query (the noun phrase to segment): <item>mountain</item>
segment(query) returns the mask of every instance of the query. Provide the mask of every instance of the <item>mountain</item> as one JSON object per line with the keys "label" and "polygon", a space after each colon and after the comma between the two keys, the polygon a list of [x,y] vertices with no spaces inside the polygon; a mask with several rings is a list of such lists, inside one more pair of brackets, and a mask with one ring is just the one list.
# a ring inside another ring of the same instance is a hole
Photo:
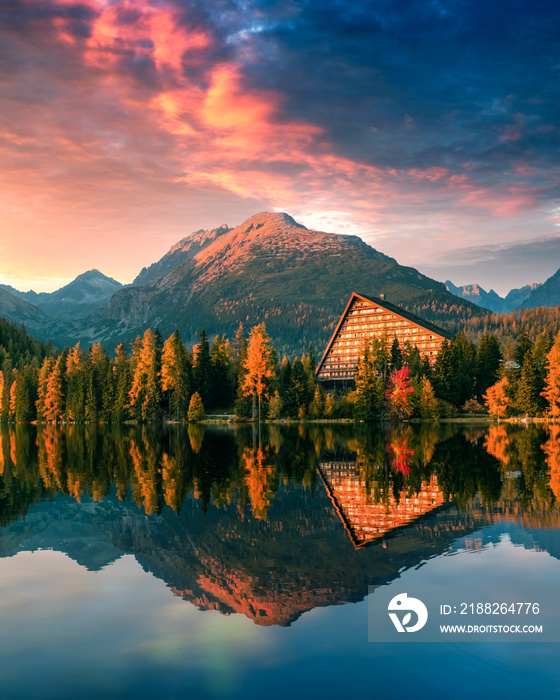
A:
{"label": "mountain", "polygon": [[[523,302],[528,299],[532,292],[542,286],[537,283],[530,284],[518,289],[512,289],[505,298],[501,297],[493,290],[487,292],[477,284],[464,285],[459,287],[455,286],[451,281],[448,280],[444,283],[448,291],[457,296],[498,314],[509,313],[519,307],[525,306]],[[560,302],[560,301],[553,304],[537,304],[540,305],[553,306]]]}
{"label": "mountain", "polygon": [[535,308],[543,306],[556,306],[560,304],[560,268],[556,273],[549,278],[540,286],[532,290],[529,296],[519,305],[523,308]]}
{"label": "mountain", "polygon": [[458,297],[465,299],[481,307],[489,310],[495,313],[503,313],[511,310],[505,300],[501,297],[493,290],[487,292],[477,284],[464,285],[460,287],[455,286],[451,281],[447,280],[445,283],[447,290]]}
{"label": "mountain", "polygon": [[532,292],[542,286],[542,283],[532,283],[534,284],[526,285],[518,289],[513,289],[505,296],[505,301],[510,304],[512,308],[509,310],[512,310],[523,305],[523,302],[528,299]]}
{"label": "mountain", "polygon": [[25,324],[27,329],[42,337],[42,334],[49,325],[49,320],[45,313],[38,308],[0,287],[0,316],[16,324]]}
{"label": "mountain", "polygon": [[107,303],[112,294],[123,287],[121,283],[94,269],[80,275],[67,285],[51,293],[37,293],[32,290],[28,292],[21,292],[8,285],[0,285],[0,288],[36,307],[52,318],[73,319],[84,317]]}
{"label": "mountain", "polygon": [[199,230],[189,236],[184,238],[171,248],[165,256],[148,268],[143,268],[132,284],[139,285],[160,278],[192,259],[199,253],[206,248],[222,235],[228,233],[231,229],[225,224],[211,231]]}
{"label": "mountain", "polygon": [[198,231],[172,248],[160,261],[140,274],[137,283],[114,294],[106,307],[94,313],[84,322],[65,329],[68,338],[75,338],[90,342],[99,340],[110,345],[133,338],[148,327],[158,327],[165,336],[178,328],[185,342],[196,342],[200,329],[205,328],[208,334],[225,333],[231,338],[241,321],[246,330],[263,321],[280,352],[302,351],[311,341],[320,349],[326,343],[352,291],[377,295],[384,294],[386,299],[435,322],[456,328],[459,320],[484,313],[475,306],[450,294],[443,284],[421,274],[413,268],[401,266],[393,259],[377,251],[357,237],[309,230],[285,213],[260,213],[233,229],[223,226],[212,231]]}

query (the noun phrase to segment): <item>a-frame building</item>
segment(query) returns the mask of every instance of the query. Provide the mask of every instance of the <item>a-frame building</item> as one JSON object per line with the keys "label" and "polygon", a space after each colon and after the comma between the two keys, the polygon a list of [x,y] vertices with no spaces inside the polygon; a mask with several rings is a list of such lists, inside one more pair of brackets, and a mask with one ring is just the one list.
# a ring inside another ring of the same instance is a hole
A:
{"label": "a-frame building", "polygon": [[390,347],[396,337],[402,345],[406,342],[417,347],[422,357],[429,357],[430,363],[434,361],[444,340],[453,338],[450,333],[381,298],[371,297],[353,293],[329,342],[316,371],[317,379],[322,382],[347,383],[353,380],[358,360],[362,355],[366,344],[374,339],[386,339]]}

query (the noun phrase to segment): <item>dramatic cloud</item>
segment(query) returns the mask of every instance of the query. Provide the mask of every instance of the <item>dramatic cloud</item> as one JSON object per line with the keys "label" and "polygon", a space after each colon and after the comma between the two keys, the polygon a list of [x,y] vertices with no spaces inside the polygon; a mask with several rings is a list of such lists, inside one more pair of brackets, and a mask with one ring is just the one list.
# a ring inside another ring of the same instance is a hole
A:
{"label": "dramatic cloud", "polygon": [[152,3],[145,0],[12,0],[0,3],[0,277],[19,286],[41,277],[72,277],[93,265],[125,282],[191,230],[227,223],[234,225],[261,209],[286,210],[308,226],[359,234],[376,247],[409,265],[426,266],[437,258],[441,279],[464,247],[515,246],[529,239],[547,240],[558,236],[559,75],[560,61],[555,27],[560,25],[560,8],[554,2],[461,2],[381,1],[269,2],[174,0]]}

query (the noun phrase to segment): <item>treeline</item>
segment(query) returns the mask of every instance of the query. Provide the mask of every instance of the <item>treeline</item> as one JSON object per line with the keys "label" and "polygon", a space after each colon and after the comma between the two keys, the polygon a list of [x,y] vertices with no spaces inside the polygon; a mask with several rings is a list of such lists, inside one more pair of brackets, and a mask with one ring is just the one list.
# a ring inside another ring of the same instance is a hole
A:
{"label": "treeline", "polygon": [[482,316],[468,318],[463,321],[462,328],[469,340],[478,344],[485,334],[495,335],[500,342],[506,359],[513,359],[518,337],[522,331],[526,332],[533,343],[537,342],[539,337],[552,335],[554,338],[560,331],[560,306],[554,307],[541,307],[530,309],[519,309],[510,313],[502,314],[488,313]]}
{"label": "treeline", "polygon": [[0,368],[4,367],[5,363],[9,363],[12,367],[20,367],[34,363],[37,364],[45,357],[53,353],[53,346],[49,343],[43,343],[31,337],[27,334],[24,326],[19,326],[0,317]]}
{"label": "treeline", "polygon": [[560,332],[554,340],[550,333],[540,336],[534,344],[526,331],[522,331],[515,346],[512,360],[502,363],[497,382],[490,387],[483,398],[490,413],[499,417],[508,417],[522,414],[533,417],[548,416],[556,419],[560,417]]}
{"label": "treeline", "polygon": [[545,413],[560,414],[560,358],[560,341],[547,332],[533,342],[526,330],[520,332],[512,352],[513,360],[505,360],[497,336],[485,334],[477,347],[460,332],[453,341],[444,341],[433,366],[414,346],[394,340],[374,340],[366,346],[356,368],[354,381],[344,388],[326,388],[315,381],[316,360],[312,345],[301,357],[279,359],[264,325],[259,323],[247,336],[240,324],[232,343],[224,336],[216,336],[211,343],[202,329],[192,353],[185,347],[177,330],[164,341],[159,331],[148,330],[127,350],[121,342],[113,357],[98,343],[83,351],[79,344],[56,354],[52,352],[39,359],[49,349],[39,345],[35,356],[23,346],[17,363],[5,358],[0,371],[0,421],[71,422],[75,423],[114,422],[198,421],[208,412],[230,412],[233,406],[237,417],[248,419],[326,419],[343,418],[372,421],[388,418],[436,419],[456,415],[461,411],[476,413],[488,410],[501,416],[516,414],[541,415]]}

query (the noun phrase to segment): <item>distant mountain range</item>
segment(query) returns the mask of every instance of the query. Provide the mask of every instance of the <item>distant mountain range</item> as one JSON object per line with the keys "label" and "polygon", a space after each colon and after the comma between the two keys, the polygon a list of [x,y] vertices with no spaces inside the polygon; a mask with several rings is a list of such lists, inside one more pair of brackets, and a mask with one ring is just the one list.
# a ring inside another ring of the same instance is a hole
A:
{"label": "distant mountain range", "polygon": [[465,285],[458,287],[448,280],[445,284],[447,290],[459,297],[472,302],[481,307],[498,314],[503,313],[509,313],[517,309],[539,308],[543,306],[552,307],[560,304],[560,269],[543,283],[534,283],[517,289],[513,289],[504,297],[500,297],[493,289],[488,292],[477,284]]}
{"label": "distant mountain range", "polygon": [[111,348],[121,341],[131,341],[148,327],[159,327],[164,336],[178,328],[186,343],[195,343],[203,326],[209,335],[226,334],[231,338],[241,321],[247,331],[254,325],[264,321],[280,352],[299,352],[311,342],[320,350],[324,347],[352,291],[380,296],[452,331],[458,330],[464,320],[485,314],[481,307],[500,312],[539,303],[559,304],[560,296],[558,273],[541,286],[534,285],[511,291],[504,300],[492,291],[487,293],[478,286],[456,287],[450,282],[438,282],[372,248],[358,237],[308,230],[286,213],[264,213],[255,215],[234,229],[224,225],[212,230],[199,230],[178,242],[158,261],[141,271],[133,283],[127,287],[95,270],[80,275],[71,283],[53,293],[22,292],[0,284],[0,315],[25,326],[38,338],[62,345],[100,341]]}
{"label": "distant mountain range", "polygon": [[8,285],[0,285],[1,289],[36,307],[52,318],[73,319],[85,317],[108,302],[112,295],[124,285],[94,269],[80,275],[67,285],[52,293],[21,292]]}

